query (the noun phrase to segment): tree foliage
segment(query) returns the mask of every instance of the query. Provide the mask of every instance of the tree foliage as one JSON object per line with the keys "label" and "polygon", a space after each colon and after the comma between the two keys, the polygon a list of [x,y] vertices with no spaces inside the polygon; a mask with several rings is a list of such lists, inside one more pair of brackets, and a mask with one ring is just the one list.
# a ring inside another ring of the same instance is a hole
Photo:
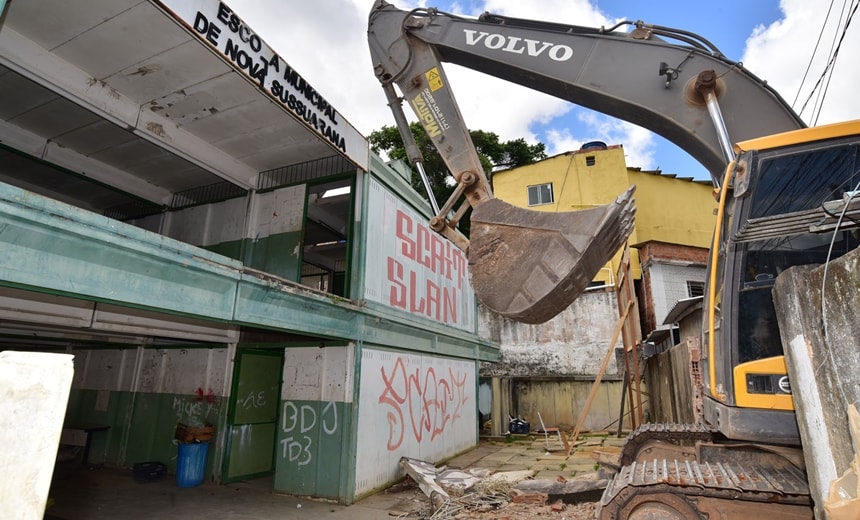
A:
{"label": "tree foliage", "polygon": [[[487,178],[492,182],[492,172],[533,163],[547,157],[544,143],[530,144],[522,138],[502,142],[497,134],[481,130],[471,130],[470,134]],[[423,165],[438,204],[442,206],[455,188],[453,178],[427,135],[418,122],[412,122],[410,128],[424,159]],[[390,159],[400,159],[408,164],[406,150],[398,130],[395,126],[384,126],[379,130],[373,131],[369,137],[371,148],[376,154],[384,154]],[[426,192],[417,171],[413,171],[411,185],[426,198]],[[460,229],[468,236],[468,217],[461,224]]]}

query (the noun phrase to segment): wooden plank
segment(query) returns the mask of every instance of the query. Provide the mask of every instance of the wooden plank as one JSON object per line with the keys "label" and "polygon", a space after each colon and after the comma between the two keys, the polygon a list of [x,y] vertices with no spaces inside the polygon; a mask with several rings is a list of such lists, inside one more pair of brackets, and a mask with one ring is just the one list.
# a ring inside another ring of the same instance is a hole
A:
{"label": "wooden plank", "polygon": [[[590,407],[613,353],[620,334],[628,315],[634,304],[630,301],[621,316],[617,325],[602,363],[582,411],[581,411],[571,438],[575,442],[580,432]],[[568,445],[567,454],[569,456],[571,449]]]}

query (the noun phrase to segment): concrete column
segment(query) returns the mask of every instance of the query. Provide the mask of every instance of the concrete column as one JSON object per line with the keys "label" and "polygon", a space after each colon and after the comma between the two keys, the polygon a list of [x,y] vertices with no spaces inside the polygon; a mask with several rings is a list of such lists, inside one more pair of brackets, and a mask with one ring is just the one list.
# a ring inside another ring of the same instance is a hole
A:
{"label": "concrete column", "polygon": [[0,353],[0,442],[3,448],[0,452],[0,468],[4,468],[0,476],[0,518],[32,519],[37,520],[43,518],[57,453],[63,422],[67,407],[73,373],[72,355],[45,353],[5,351]]}

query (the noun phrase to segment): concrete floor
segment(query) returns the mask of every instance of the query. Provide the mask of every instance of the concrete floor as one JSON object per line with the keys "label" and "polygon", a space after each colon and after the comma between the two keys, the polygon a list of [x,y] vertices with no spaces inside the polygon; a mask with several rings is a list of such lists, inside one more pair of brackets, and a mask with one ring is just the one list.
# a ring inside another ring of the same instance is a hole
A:
{"label": "concrete floor", "polygon": [[[88,469],[72,463],[60,463],[55,469],[45,520],[149,520],[155,518],[165,518],[177,520],[213,520],[227,518],[232,520],[303,519],[359,520],[382,519],[429,507],[429,500],[413,486],[398,486],[363,499],[350,506],[345,506],[312,499],[273,494],[271,478],[224,485],[205,484],[190,488],[178,488],[174,475],[169,475],[156,482],[140,483],[134,481],[131,470],[110,468]],[[535,471],[535,478],[555,480],[559,475],[570,478],[582,473],[594,471],[595,460],[589,452],[595,449],[617,450],[622,440],[602,438],[590,441],[581,441],[569,458],[562,454],[548,454],[542,435],[511,442],[483,442],[477,447],[447,462],[449,468],[485,468],[493,472],[530,469]]]}

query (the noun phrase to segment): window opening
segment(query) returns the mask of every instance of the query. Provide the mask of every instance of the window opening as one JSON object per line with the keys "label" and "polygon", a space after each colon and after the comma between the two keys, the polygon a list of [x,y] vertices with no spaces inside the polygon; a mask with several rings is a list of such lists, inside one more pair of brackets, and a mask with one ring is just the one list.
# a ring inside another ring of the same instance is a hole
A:
{"label": "window opening", "polygon": [[550,204],[554,202],[552,183],[547,183],[545,184],[528,186],[528,202],[529,206],[548,204]]}

